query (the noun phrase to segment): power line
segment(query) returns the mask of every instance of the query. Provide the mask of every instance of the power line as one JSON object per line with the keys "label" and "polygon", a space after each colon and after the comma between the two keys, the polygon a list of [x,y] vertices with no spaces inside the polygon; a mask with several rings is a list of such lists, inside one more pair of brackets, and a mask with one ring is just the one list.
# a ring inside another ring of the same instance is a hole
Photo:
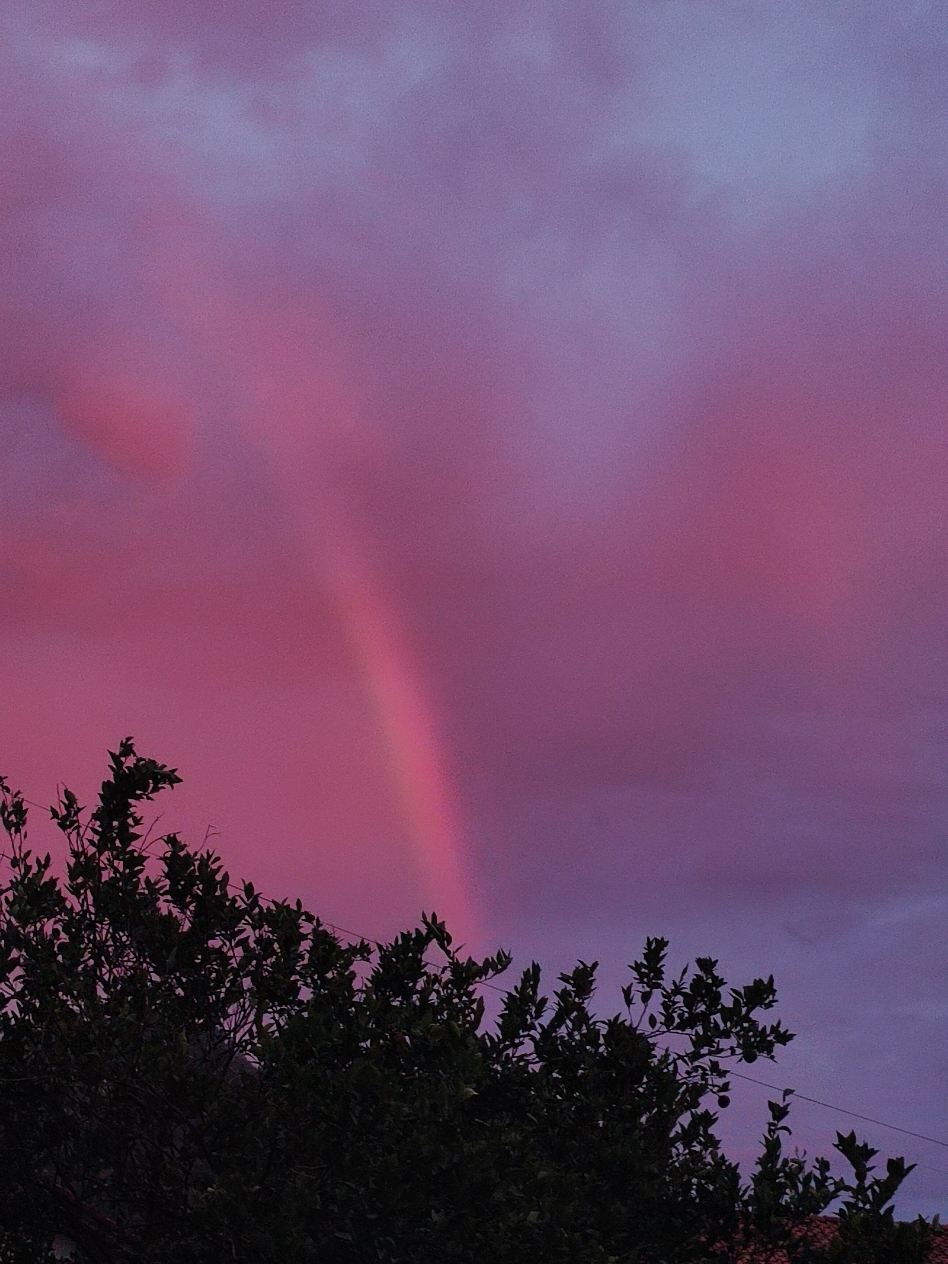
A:
{"label": "power line", "polygon": [[[789,1091],[797,1099],[870,1123],[937,1145],[948,1150],[948,1142],[841,1107],[799,1092],[794,1089],[784,1090],[777,1086],[729,1068],[727,1074],[769,1089],[776,1092]],[[383,946],[381,941],[331,923],[323,923],[332,930],[372,944],[379,948]],[[496,991],[503,993],[505,989],[485,980],[480,980],[479,985],[491,988]]]}
{"label": "power line", "polygon": [[777,1086],[728,1068],[728,1074],[778,1092],[791,1092],[794,1097],[860,1120],[874,1124],[948,1149],[948,1142],[915,1132],[906,1128],[896,1125],[802,1094],[793,1089],[783,1090]]}

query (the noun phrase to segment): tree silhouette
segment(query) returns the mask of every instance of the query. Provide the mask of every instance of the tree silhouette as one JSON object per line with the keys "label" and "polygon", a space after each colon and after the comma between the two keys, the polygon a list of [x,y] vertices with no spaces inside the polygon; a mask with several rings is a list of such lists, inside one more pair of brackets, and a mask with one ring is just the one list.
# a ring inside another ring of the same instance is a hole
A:
{"label": "tree silhouette", "polygon": [[[0,817],[9,841],[0,900],[0,1221],[7,1260],[30,1264],[66,1253],[85,1262],[399,1264],[587,1264],[744,1259],[779,1250],[791,1258],[905,1262],[924,1259],[930,1229],[894,1222],[890,1201],[909,1168],[890,1159],[885,1178],[871,1177],[872,1152],[849,1136],[837,1144],[855,1172],[851,1183],[833,1175],[828,1163],[783,1154],[786,1106],[775,1102],[757,1167],[746,1185],[714,1135],[715,1112],[728,1106],[728,1063],[770,1058],[793,1037],[780,1023],[761,1021],[777,1000],[772,977],[730,990],[709,957],[674,977],[666,972],[667,941],[651,938],[630,971],[623,1014],[603,1019],[593,1008],[597,965],[579,963],[547,998],[536,963],[505,993],[497,1022],[486,1023],[483,990],[511,966],[506,952],[478,961],[458,955],[445,925],[433,915],[384,946],[344,942],[299,903],[266,900],[248,883],[233,885],[215,853],[190,850],[174,833],[147,841],[141,805],[179,781],[176,771],[138,755],[129,738],[111,756],[110,772],[90,813],[66,790],[52,814],[66,840],[65,878],[27,847],[25,801],[0,778]],[[815,1244],[806,1226],[834,1202],[842,1204],[832,1244]]]}

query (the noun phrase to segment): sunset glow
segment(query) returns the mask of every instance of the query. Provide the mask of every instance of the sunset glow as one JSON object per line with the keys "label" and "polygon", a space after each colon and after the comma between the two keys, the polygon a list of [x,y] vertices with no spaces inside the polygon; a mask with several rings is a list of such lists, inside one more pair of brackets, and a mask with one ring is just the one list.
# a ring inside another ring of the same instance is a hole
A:
{"label": "sunset glow", "polygon": [[[0,771],[40,803],[65,779],[88,800],[119,738],[181,770],[161,820],[219,848],[231,873],[378,939],[435,910],[472,952],[511,946],[519,964],[600,959],[608,1008],[645,934],[668,934],[676,954],[713,953],[728,975],[775,972],[787,1024],[802,1034],[772,1074],[807,1093],[948,1141],[942,1066],[948,1033],[944,917],[948,904],[948,228],[948,16],[935,4],[681,0],[577,5],[405,2],[11,0],[0,16],[0,705]],[[920,1142],[905,1207],[944,1212],[948,1178]],[[760,1129],[766,1092],[740,1086],[725,1126],[738,1150]],[[838,1121],[800,1105],[796,1141],[825,1149]]]}

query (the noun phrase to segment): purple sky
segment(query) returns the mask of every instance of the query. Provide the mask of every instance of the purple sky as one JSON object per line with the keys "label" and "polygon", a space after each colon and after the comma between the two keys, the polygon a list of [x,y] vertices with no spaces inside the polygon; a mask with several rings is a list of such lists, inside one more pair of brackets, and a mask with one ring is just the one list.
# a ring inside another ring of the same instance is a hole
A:
{"label": "purple sky", "polygon": [[[59,778],[89,795],[109,746],[127,733],[185,775],[162,820],[200,841],[208,827],[231,869],[365,934],[387,935],[435,903],[478,949],[501,943],[555,966],[599,956],[609,999],[645,933],[669,934],[676,958],[711,952],[735,975],[775,972],[797,1043],[763,1077],[948,1141],[945,911],[948,907],[948,517],[948,16],[936,2],[728,3],[716,0],[565,3],[248,0],[8,0],[0,17],[0,590],[1,768],[35,800],[48,802]],[[902,1208],[946,1211],[948,1152],[866,1126],[874,1144],[919,1161]],[[765,1091],[742,1085],[725,1131],[741,1154],[763,1122]],[[819,1150],[847,1120],[800,1103],[796,1138]]]}

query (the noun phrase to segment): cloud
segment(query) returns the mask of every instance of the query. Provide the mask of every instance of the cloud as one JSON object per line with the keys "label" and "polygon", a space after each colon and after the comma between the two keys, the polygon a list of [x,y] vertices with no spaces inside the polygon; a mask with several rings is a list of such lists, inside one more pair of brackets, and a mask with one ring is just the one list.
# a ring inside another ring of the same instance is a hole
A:
{"label": "cloud", "polygon": [[[809,932],[805,909],[825,900],[856,937],[850,947],[813,949],[816,972],[858,973],[859,954],[899,933],[873,921],[929,884],[940,891],[943,863],[946,451],[944,204],[945,23],[936,5],[301,5],[240,0],[223,8],[165,1],[14,4],[5,11],[0,192],[0,530],[7,767],[30,787],[73,769],[91,786],[96,752],[130,729],[158,746],[196,786],[181,818],[221,826],[220,847],[270,889],[301,890],[370,934],[410,919],[430,894],[394,767],[453,788],[485,934],[552,937],[565,953],[587,933],[614,949],[630,907],[661,908],[685,936],[698,910],[708,931],[738,952],[743,934],[791,970]],[[803,940],[754,938],[730,909],[802,929]],[[411,730],[427,761],[398,760],[397,733]]]}

